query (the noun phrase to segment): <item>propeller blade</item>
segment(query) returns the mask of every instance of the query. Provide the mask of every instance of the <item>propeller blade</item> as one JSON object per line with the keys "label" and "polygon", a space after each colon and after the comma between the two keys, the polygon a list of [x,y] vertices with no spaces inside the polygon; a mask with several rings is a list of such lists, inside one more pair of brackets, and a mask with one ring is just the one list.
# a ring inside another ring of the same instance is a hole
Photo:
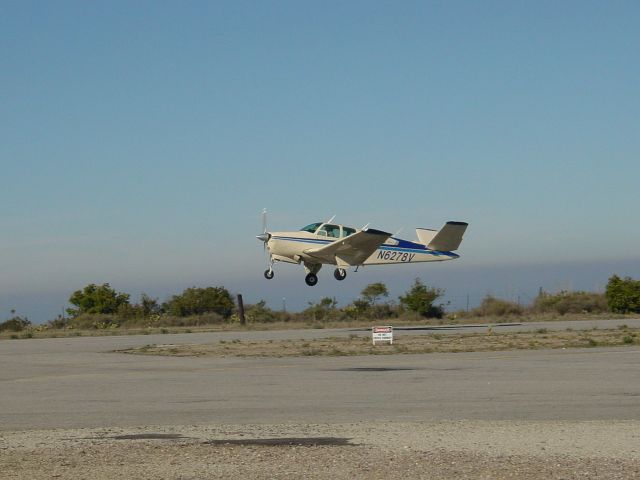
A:
{"label": "propeller blade", "polygon": [[267,231],[267,210],[265,207],[262,212],[262,229],[263,233],[266,233]]}

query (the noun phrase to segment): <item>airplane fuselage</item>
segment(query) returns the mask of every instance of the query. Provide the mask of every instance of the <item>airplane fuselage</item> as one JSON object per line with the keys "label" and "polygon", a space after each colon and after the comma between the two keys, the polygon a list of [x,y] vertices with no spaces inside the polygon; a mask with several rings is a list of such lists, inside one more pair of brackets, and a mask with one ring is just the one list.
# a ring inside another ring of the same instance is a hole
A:
{"label": "airplane fuselage", "polygon": [[[432,250],[423,245],[418,243],[392,237],[387,240],[362,263],[362,265],[379,265],[444,261],[459,258],[457,253]],[[338,238],[329,238],[302,231],[294,232],[272,232],[267,245],[275,260],[290,263],[313,262],[318,261],[303,252],[311,247],[319,247],[342,240]],[[337,261],[330,263],[336,265]]]}

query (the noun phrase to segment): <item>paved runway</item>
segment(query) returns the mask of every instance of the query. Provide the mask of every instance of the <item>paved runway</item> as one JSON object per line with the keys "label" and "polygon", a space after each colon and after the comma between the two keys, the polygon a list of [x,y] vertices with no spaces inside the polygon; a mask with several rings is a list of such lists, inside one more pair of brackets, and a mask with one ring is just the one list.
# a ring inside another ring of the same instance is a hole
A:
{"label": "paved runway", "polygon": [[111,353],[115,349],[155,343],[201,343],[233,338],[312,338],[349,334],[349,330],[309,330],[302,332],[237,332],[194,334],[0,341],[0,430],[130,426],[159,424],[328,423],[368,421],[517,420],[637,420],[640,416],[640,347],[443,354],[348,357],[317,357],[270,359],[152,357]]}

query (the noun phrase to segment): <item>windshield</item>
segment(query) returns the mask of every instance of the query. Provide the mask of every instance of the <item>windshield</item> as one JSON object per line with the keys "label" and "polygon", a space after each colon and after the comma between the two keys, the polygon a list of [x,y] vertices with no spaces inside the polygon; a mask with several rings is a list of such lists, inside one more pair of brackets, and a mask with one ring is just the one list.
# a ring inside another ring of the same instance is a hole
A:
{"label": "windshield", "polygon": [[302,228],[301,231],[307,231],[305,232],[315,233],[316,229],[323,223],[319,222],[317,223],[313,223]]}

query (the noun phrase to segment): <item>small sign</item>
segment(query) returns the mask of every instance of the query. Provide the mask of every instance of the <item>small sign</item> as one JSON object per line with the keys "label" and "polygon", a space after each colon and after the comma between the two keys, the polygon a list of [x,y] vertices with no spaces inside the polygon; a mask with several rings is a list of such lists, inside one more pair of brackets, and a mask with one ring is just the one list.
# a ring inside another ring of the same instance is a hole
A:
{"label": "small sign", "polygon": [[372,329],[372,337],[373,345],[380,342],[388,342],[389,344],[393,344],[393,326],[373,326]]}

